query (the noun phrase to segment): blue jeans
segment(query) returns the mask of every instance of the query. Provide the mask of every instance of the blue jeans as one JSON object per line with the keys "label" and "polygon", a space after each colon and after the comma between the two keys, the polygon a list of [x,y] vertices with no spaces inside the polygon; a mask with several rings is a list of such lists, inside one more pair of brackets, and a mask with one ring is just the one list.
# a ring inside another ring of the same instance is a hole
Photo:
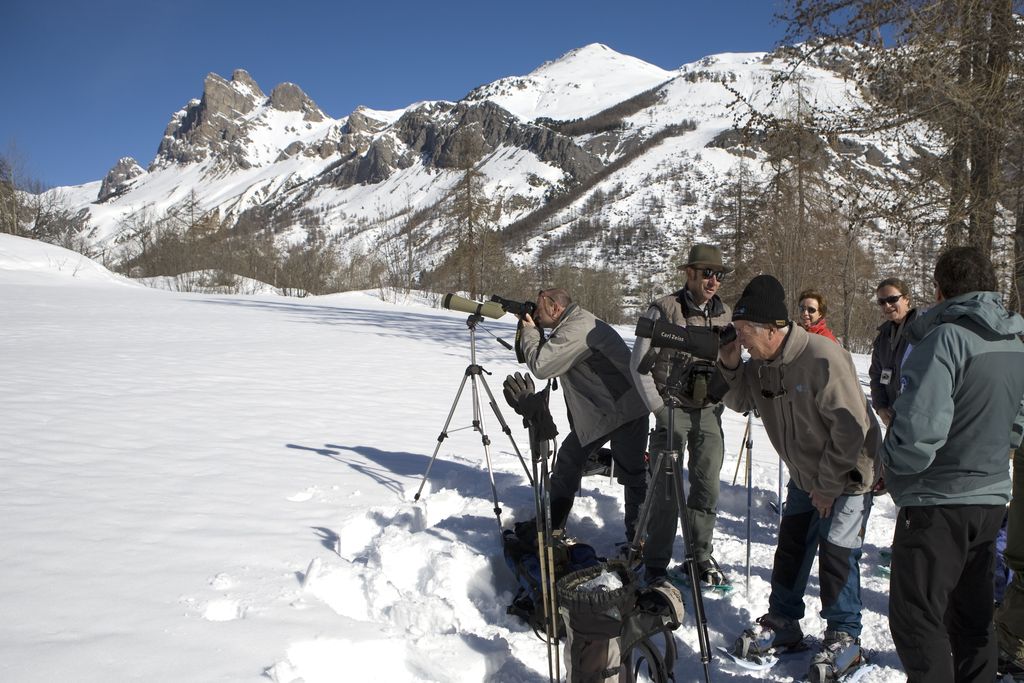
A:
{"label": "blue jeans", "polygon": [[769,613],[799,620],[804,616],[805,607],[803,599],[812,565],[816,554],[819,560],[820,597],[822,606],[821,617],[826,620],[828,629],[843,632],[858,638],[862,629],[859,561],[861,556],[864,532],[873,501],[871,494],[839,496],[834,502],[830,517],[822,518],[812,505],[809,493],[798,489],[791,480],[787,486],[787,495],[772,572]]}

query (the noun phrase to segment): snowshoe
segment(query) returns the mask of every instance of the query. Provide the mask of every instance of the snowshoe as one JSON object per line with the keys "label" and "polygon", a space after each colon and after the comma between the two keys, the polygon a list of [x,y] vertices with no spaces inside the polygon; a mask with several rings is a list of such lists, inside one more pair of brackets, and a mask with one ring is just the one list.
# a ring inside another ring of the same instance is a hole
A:
{"label": "snowshoe", "polygon": [[892,573],[892,569],[891,565],[893,560],[893,552],[892,548],[884,548],[879,551],[879,563],[876,567],[876,570],[881,577],[891,577]]}
{"label": "snowshoe", "polygon": [[[733,585],[721,570],[714,558],[710,558],[698,564],[698,570],[702,587],[707,588],[724,595],[733,591]],[[667,570],[668,579],[677,587],[689,589],[691,585],[691,577],[686,565],[680,564]]]}
{"label": "snowshoe", "polygon": [[715,559],[710,557],[706,560],[698,563],[698,570],[702,584],[710,587],[715,590],[726,592],[730,592],[732,588],[731,582],[727,578]]}
{"label": "snowshoe", "polygon": [[736,655],[731,649],[720,646],[716,649],[720,654],[726,657],[739,667],[750,671],[765,672],[772,668],[778,661],[778,654],[782,654],[781,652],[762,655],[758,655],[747,658]]}
{"label": "snowshoe", "polygon": [[840,631],[826,631],[822,650],[812,658],[809,670],[806,679],[809,683],[831,683],[851,681],[854,674],[867,665],[867,660],[861,649],[859,639]]}
{"label": "snowshoe", "polygon": [[759,670],[765,670],[775,665],[780,655],[806,651],[811,644],[805,639],[798,621],[775,615],[766,614],[756,620],[755,625],[745,630],[736,640],[731,648],[719,648],[719,651],[744,668]]}

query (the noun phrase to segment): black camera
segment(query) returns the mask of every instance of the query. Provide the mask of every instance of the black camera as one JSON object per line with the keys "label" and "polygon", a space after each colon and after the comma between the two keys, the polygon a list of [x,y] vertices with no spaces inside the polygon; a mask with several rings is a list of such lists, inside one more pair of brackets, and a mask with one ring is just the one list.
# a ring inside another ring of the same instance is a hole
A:
{"label": "black camera", "polygon": [[519,302],[503,298],[497,295],[492,295],[489,301],[498,303],[505,312],[518,316],[529,315],[533,317],[537,308],[537,304],[531,301]]}
{"label": "black camera", "polygon": [[685,327],[662,321],[641,317],[638,321],[635,331],[636,336],[651,339],[651,347],[678,349],[699,358],[712,361],[717,359],[719,344],[719,333],[712,328],[695,326]]}
{"label": "black camera", "polygon": [[635,331],[636,336],[651,339],[651,347],[678,349],[701,359],[712,361],[717,359],[719,346],[729,344],[736,339],[735,327],[731,325],[708,327],[697,326],[685,327],[662,321],[641,317],[638,321]]}
{"label": "black camera", "polygon": [[651,339],[651,348],[637,369],[642,374],[647,374],[652,370],[657,358],[656,348],[668,348],[683,351],[692,357],[672,357],[669,374],[665,381],[664,392],[669,395],[702,405],[718,402],[728,389],[715,365],[719,347],[733,342],[736,338],[736,331],[733,325],[707,327],[697,326],[685,327],[662,321],[642,317],[638,321],[635,332],[636,336]]}

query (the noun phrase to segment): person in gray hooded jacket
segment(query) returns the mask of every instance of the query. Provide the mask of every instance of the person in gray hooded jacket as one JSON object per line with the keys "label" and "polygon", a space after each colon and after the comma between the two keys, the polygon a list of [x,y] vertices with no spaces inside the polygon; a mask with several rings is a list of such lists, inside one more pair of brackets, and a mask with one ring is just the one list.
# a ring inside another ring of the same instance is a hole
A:
{"label": "person in gray hooded jacket", "polygon": [[900,393],[894,404],[894,416],[882,448],[887,488],[899,508],[892,548],[890,606],[890,626],[896,648],[910,682],[994,681],[997,650],[992,628],[993,606],[993,572],[995,541],[1011,491],[1008,464],[1009,450],[1020,444],[1024,418],[1024,319],[1004,308],[996,291],[996,276],[990,260],[975,247],[955,247],[942,253],[934,270],[937,305],[917,317],[906,331],[912,349],[901,367]]}
{"label": "person in gray hooded jacket", "polygon": [[[572,430],[559,447],[550,483],[552,525],[557,528],[564,527],[581,481],[583,469],[589,457],[610,440],[617,479],[624,486],[626,541],[632,540],[639,514],[647,489],[645,455],[648,427],[648,409],[639,394],[630,373],[630,350],[620,335],[609,325],[573,302],[565,289],[550,289],[539,291],[535,316],[525,315],[518,343],[528,368],[540,379],[560,378]],[[542,339],[538,325],[552,330],[546,339]]]}

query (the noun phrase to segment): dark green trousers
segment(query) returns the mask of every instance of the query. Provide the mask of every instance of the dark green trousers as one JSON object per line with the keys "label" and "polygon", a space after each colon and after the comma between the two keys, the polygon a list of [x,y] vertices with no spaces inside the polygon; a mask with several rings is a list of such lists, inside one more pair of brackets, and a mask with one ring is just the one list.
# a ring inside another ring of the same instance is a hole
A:
{"label": "dark green trousers", "polygon": [[[723,405],[717,405],[695,410],[674,409],[673,450],[686,451],[685,462],[689,485],[686,493],[688,522],[691,530],[695,559],[699,563],[711,557],[713,548],[713,537],[720,487],[720,474],[724,457],[724,442],[721,421]],[[679,524],[678,509],[674,496],[674,486],[666,475],[661,475],[651,487],[652,506],[643,553],[645,565],[657,568],[667,568],[672,556],[672,549]],[[657,460],[658,452],[668,447],[668,411],[662,411],[657,415],[655,430],[650,437],[649,450],[652,469]]]}

